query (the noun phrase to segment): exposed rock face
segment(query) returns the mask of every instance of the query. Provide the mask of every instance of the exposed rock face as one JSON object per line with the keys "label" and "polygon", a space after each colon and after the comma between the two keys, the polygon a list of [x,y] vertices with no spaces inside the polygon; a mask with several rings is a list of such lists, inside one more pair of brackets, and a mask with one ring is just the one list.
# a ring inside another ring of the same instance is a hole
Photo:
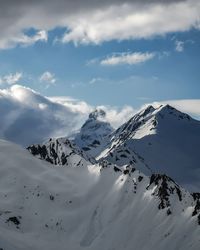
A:
{"label": "exposed rock face", "polygon": [[63,165],[70,166],[83,166],[83,164],[87,161],[93,163],[96,161],[92,158],[87,156],[83,151],[76,147],[72,142],[65,138],[60,138],[58,139],[51,139],[47,142],[43,144],[32,145],[27,148],[31,154],[32,153],[35,156],[43,160],[45,160],[51,163],[51,164],[65,166]]}
{"label": "exposed rock face", "polygon": [[156,174],[152,174],[150,178],[150,182],[148,187],[146,188],[148,189],[152,186],[150,185],[154,185],[156,188],[153,194],[154,195],[159,197],[160,201],[158,208],[161,209],[163,209],[167,207],[170,207],[170,200],[169,198],[171,194],[176,194],[180,202],[181,200],[182,202],[182,193],[180,188],[171,178],[166,175]]}
{"label": "exposed rock face", "polygon": [[195,203],[195,206],[193,211],[192,216],[197,216],[198,223],[200,226],[200,193],[193,193],[192,195],[194,199]]}

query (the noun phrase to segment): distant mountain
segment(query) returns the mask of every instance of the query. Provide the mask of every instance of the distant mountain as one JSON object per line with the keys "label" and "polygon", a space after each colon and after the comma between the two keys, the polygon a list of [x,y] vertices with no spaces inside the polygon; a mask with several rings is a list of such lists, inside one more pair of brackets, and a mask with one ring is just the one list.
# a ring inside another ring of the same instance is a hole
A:
{"label": "distant mountain", "polygon": [[140,160],[148,167],[142,170],[149,175],[149,171],[163,173],[165,173],[171,176],[180,183],[191,190],[200,190],[200,157],[199,153],[200,145],[200,122],[191,118],[189,115],[183,113],[168,105],[161,105],[160,107],[156,108],[149,106],[135,115],[127,122],[113,132],[107,145],[97,157],[100,160],[105,159],[108,161],[118,165],[123,165],[133,161],[133,156],[137,155]]}
{"label": "distant mountain", "polygon": [[70,136],[70,140],[67,138],[50,138],[49,141],[43,143],[31,145],[27,148],[31,154],[35,156],[40,159],[45,160],[55,165],[69,165],[73,166],[78,164],[83,166],[83,159],[92,163],[96,163],[95,156],[101,152],[105,145],[105,141],[109,141],[109,136],[113,131],[111,125],[103,120],[106,114],[102,109],[97,109],[90,113],[88,118],[79,131],[74,134]]}
{"label": "distant mountain", "polygon": [[109,136],[114,130],[109,123],[104,121],[105,119],[106,114],[104,110],[100,109],[97,109],[90,113],[88,118],[79,131],[71,137],[71,138],[77,146],[78,146],[90,155],[94,157],[100,153],[103,148],[104,148]]}
{"label": "distant mountain", "polygon": [[[11,143],[0,140],[0,194],[1,198],[0,209],[0,248],[4,250],[53,250],[57,249],[61,250],[70,249],[79,250],[83,249],[92,250],[112,249],[119,250],[152,250],[156,249],[163,250],[189,250],[199,250],[200,238],[200,193],[191,194],[182,188],[167,175],[153,174],[148,177],[129,164],[119,167],[104,160],[99,164],[92,164],[84,159],[79,153],[73,152],[71,161],[81,160],[82,164],[71,165],[70,161],[66,161],[66,167],[53,167],[48,162],[39,160],[20,147]],[[50,141],[48,150],[55,143],[54,148],[58,144]],[[53,157],[53,161],[58,159]]]}

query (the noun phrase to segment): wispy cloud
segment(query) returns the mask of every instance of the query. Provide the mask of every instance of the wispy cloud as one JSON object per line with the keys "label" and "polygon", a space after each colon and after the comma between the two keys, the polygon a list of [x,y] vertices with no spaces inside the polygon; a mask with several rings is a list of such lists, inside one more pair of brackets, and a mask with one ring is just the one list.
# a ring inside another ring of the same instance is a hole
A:
{"label": "wispy cloud", "polygon": [[95,84],[101,82],[105,81],[104,80],[103,78],[99,77],[95,77],[93,78],[88,82],[91,84]]}
{"label": "wispy cloud", "polygon": [[[183,52],[185,49],[186,44],[192,44],[196,43],[192,40],[189,40],[183,41],[175,39],[175,50],[178,52]],[[173,38],[172,40],[174,40]]]}
{"label": "wispy cloud", "polygon": [[23,74],[21,72],[17,72],[13,74],[12,73],[7,75],[5,75],[2,77],[0,77],[0,84],[5,84],[12,85],[18,83],[21,78],[22,78]]}
{"label": "wispy cloud", "polygon": [[48,33],[44,30],[38,30],[34,35],[30,36],[29,36],[25,34],[20,32],[20,33],[14,35],[9,38],[4,38],[0,39],[0,49],[6,49],[15,47],[17,45],[24,46],[24,47],[32,45],[37,42],[47,42],[48,38]]}
{"label": "wispy cloud", "polygon": [[155,57],[155,53],[151,53],[145,52],[147,53],[138,52],[134,52],[136,53],[120,53],[116,55],[115,54],[102,60],[100,63],[101,65],[108,66],[122,65],[123,64],[134,65],[143,63],[152,59]]}
{"label": "wispy cloud", "polygon": [[47,84],[47,86],[49,86],[53,84],[56,84],[54,83],[58,80],[56,79],[54,74],[48,71],[45,72],[39,77],[39,81],[43,83]]}
{"label": "wispy cloud", "polygon": [[183,52],[184,50],[184,42],[179,40],[176,40],[175,43],[175,50],[178,52]]}
{"label": "wispy cloud", "polygon": [[42,41],[47,42],[48,38],[48,35],[46,31],[45,30],[41,30],[37,32],[36,33],[36,34],[32,36],[28,36],[23,34],[20,36],[15,38],[13,41],[14,42],[18,44],[20,44],[24,46],[28,46],[33,44],[39,41]]}

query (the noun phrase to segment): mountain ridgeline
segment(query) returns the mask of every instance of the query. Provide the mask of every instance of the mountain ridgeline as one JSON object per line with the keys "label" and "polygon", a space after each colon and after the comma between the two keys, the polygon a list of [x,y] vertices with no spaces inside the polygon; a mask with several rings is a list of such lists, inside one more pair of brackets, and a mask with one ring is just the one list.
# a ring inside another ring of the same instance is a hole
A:
{"label": "mountain ridgeline", "polygon": [[[85,159],[92,162],[100,162],[104,160],[116,165],[121,166],[128,164],[133,164],[139,170],[148,175],[156,173],[166,174],[170,176],[183,186],[191,191],[198,191],[200,188],[200,158],[198,153],[200,146],[200,122],[168,105],[162,105],[157,108],[149,106],[136,114],[127,122],[115,130],[104,119],[106,115],[103,110],[96,110],[90,114],[88,119],[77,133],[73,135],[70,139],[66,138],[57,139],[61,146],[55,146],[55,139],[51,139],[53,144],[48,142],[41,145],[33,145],[28,148],[31,153],[42,159],[48,160],[53,158],[60,159],[62,154],[66,155],[67,150],[63,143],[66,140],[69,144],[73,145],[73,149]],[[45,157],[39,152],[34,150],[35,147],[41,147],[47,152]],[[52,164],[66,165],[66,160],[53,160]],[[52,147],[54,152],[49,152],[49,143]],[[62,144],[64,149],[62,151]]]}
{"label": "mountain ridgeline", "polygon": [[157,249],[162,250],[189,250],[199,250],[200,242],[200,195],[199,191],[200,175],[200,161],[198,151],[200,147],[200,122],[168,105],[157,107],[149,106],[136,114],[127,122],[115,130],[111,126],[106,120],[106,113],[102,110],[96,110],[92,112],[80,130],[68,138],[51,138],[42,144],[31,145],[25,150],[9,142],[0,140],[0,158],[1,162],[0,173],[1,202],[0,209],[0,249],[7,250],[41,250],[53,250],[57,249],[64,250],[98,250],[102,249],[129,250],[149,250]]}
{"label": "mountain ridgeline", "polygon": [[[73,249],[80,250],[122,249],[129,250],[135,249],[151,250],[155,249],[166,250],[187,249],[198,250],[200,241],[200,193],[191,194],[165,174],[154,174],[147,176],[130,164],[122,166],[118,166],[105,160],[95,164],[82,159],[82,164],[65,165],[58,167],[45,160],[38,159],[17,145],[0,140],[0,157],[1,161],[0,174],[1,203],[0,224],[0,248],[7,250],[24,250],[28,249],[35,250]],[[72,153],[67,159],[69,163],[74,161],[76,153]],[[77,153],[77,158],[81,159],[81,155]]]}

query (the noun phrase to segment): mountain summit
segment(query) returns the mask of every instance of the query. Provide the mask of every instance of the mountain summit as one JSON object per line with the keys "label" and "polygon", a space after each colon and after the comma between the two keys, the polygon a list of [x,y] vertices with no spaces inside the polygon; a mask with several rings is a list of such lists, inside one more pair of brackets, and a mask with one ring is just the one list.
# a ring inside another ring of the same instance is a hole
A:
{"label": "mountain summit", "polygon": [[149,168],[153,172],[166,173],[171,176],[180,183],[191,190],[199,190],[200,186],[200,169],[199,165],[200,159],[198,151],[200,147],[200,122],[192,118],[188,115],[177,110],[169,105],[161,105],[160,107],[156,108],[149,106],[136,114],[131,119],[114,131],[110,137],[110,140],[106,147],[96,159],[106,159],[111,162],[120,165],[131,162],[133,154],[137,154],[142,161],[149,167],[144,172],[149,175]]}
{"label": "mountain summit", "polygon": [[106,114],[106,112],[104,110],[100,109],[95,109],[94,111],[89,114],[89,119],[93,119],[97,120],[98,118],[102,119],[100,118],[105,118]]}
{"label": "mountain summit", "polygon": [[97,109],[90,113],[88,118],[79,131],[73,136],[73,140],[75,144],[85,151],[90,155],[94,157],[99,154],[103,147],[108,137],[113,131],[114,130],[109,123],[105,121],[106,113],[103,109]]}

